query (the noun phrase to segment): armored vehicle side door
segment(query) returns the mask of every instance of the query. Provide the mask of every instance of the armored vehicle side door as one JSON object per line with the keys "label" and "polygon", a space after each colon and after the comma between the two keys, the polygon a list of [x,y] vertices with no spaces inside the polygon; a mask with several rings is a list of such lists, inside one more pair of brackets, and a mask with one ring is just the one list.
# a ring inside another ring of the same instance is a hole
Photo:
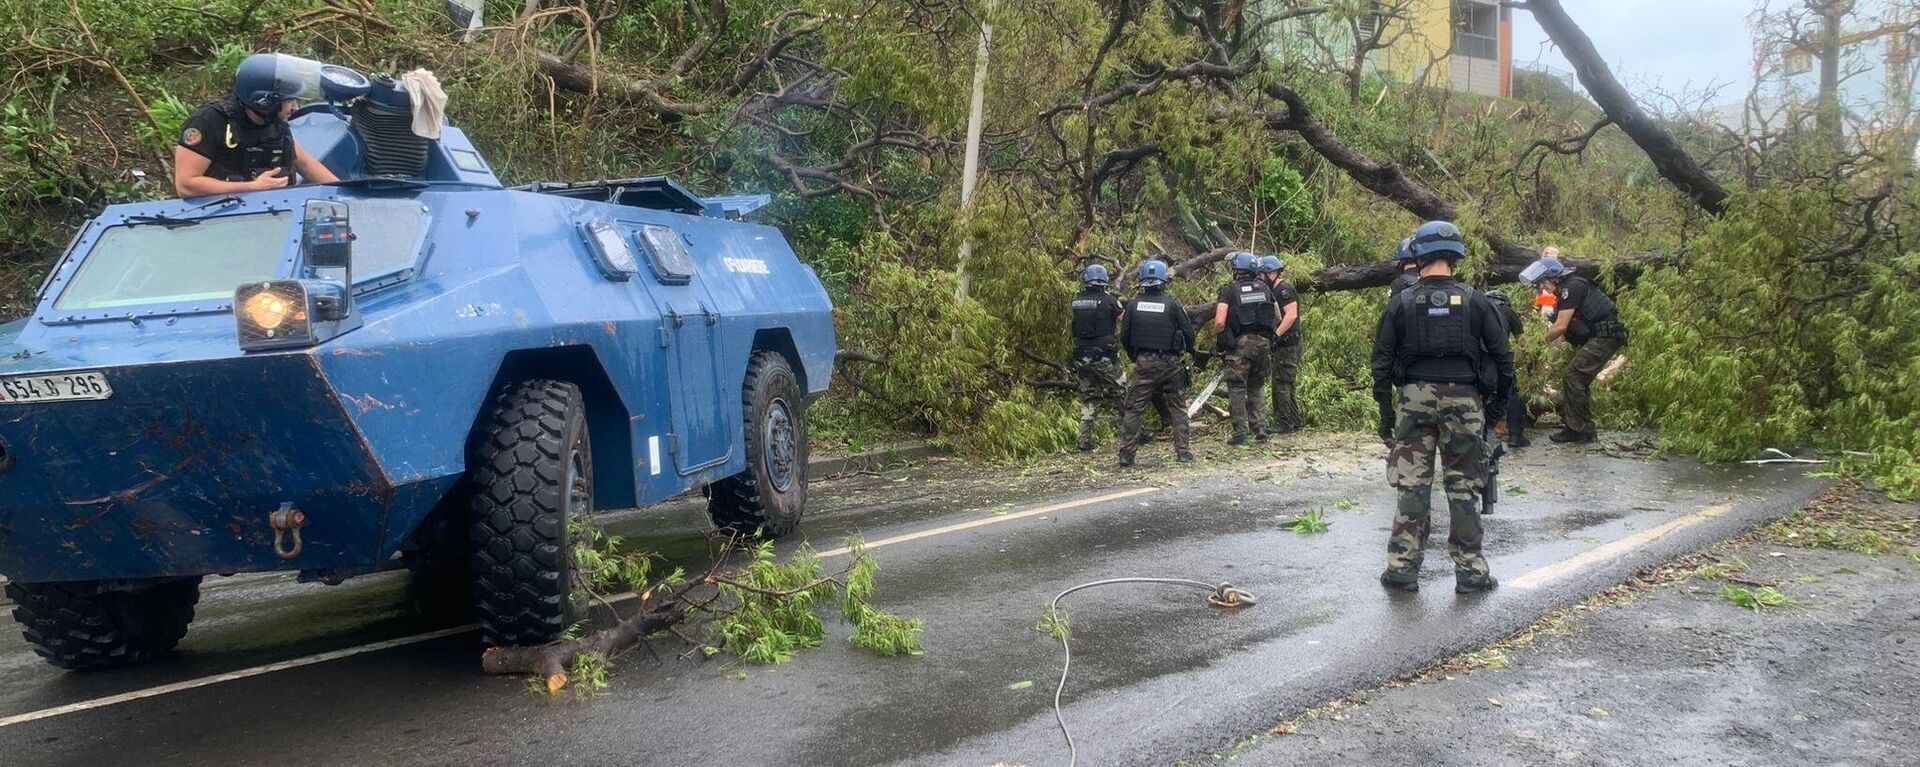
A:
{"label": "armored vehicle side door", "polygon": [[740,408],[738,380],[722,380],[719,368],[720,353],[718,304],[713,300],[682,235],[670,227],[656,224],[622,223],[648,262],[651,279],[634,280],[650,295],[662,318],[659,342],[667,349],[673,456],[678,472],[684,476],[724,461],[730,456],[733,430],[729,428],[726,408]]}

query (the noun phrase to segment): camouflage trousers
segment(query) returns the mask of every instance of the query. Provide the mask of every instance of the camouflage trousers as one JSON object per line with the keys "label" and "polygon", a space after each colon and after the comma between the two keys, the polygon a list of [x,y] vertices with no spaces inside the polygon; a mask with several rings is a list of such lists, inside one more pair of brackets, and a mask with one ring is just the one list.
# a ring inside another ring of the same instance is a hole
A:
{"label": "camouflage trousers", "polygon": [[1304,344],[1296,341],[1289,344],[1275,344],[1272,351],[1271,366],[1272,389],[1271,393],[1273,429],[1277,432],[1287,432],[1297,430],[1303,425],[1295,396],[1295,389]]}
{"label": "camouflage trousers", "polygon": [[1132,377],[1126,388],[1120,453],[1131,455],[1142,442],[1142,422],[1145,410],[1157,400],[1163,401],[1169,408],[1163,416],[1168,418],[1177,452],[1188,452],[1190,433],[1185,401],[1186,367],[1176,354],[1148,352],[1136,356]]}
{"label": "camouflage trousers", "polygon": [[1448,548],[1458,579],[1464,582],[1484,581],[1491,572],[1481,551],[1483,538],[1480,497],[1488,478],[1489,451],[1483,436],[1486,422],[1483,400],[1473,383],[1412,382],[1401,386],[1394,441],[1387,460],[1388,483],[1399,490],[1398,508],[1388,543],[1386,578],[1401,581],[1416,581],[1430,530],[1431,489],[1434,483],[1434,454],[1439,453],[1450,514]]}
{"label": "camouflage trousers", "polygon": [[1264,420],[1263,390],[1268,376],[1269,357],[1272,349],[1271,340],[1262,336],[1242,335],[1237,338],[1233,348],[1224,360],[1224,379],[1228,392],[1229,408],[1234,434],[1241,437],[1261,427]]}
{"label": "camouflage trousers", "polygon": [[1563,381],[1563,406],[1561,411],[1565,427],[1571,431],[1589,433],[1595,431],[1591,415],[1591,385],[1597,376],[1624,345],[1624,340],[1612,338],[1592,338],[1578,348],[1570,362]]}
{"label": "camouflage trousers", "polygon": [[1076,378],[1076,385],[1081,405],[1079,445],[1084,450],[1091,446],[1097,420],[1102,409],[1109,409],[1115,414],[1116,423],[1120,418],[1120,408],[1125,391],[1120,381],[1120,367],[1117,359],[1109,355],[1075,356],[1070,367]]}

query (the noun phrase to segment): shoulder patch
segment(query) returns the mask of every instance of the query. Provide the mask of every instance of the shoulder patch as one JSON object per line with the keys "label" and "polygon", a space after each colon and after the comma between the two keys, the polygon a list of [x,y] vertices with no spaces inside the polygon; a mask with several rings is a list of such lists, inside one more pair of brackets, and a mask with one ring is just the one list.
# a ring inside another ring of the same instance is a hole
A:
{"label": "shoulder patch", "polygon": [[1452,294],[1450,298],[1449,304],[1453,306],[1459,306],[1463,304],[1463,297],[1457,294]]}
{"label": "shoulder patch", "polygon": [[1570,289],[1566,287],[1562,287],[1558,292],[1558,298],[1565,299],[1569,297]]}
{"label": "shoulder patch", "polygon": [[198,145],[203,138],[201,131],[193,127],[186,127],[181,134],[181,141],[183,145],[191,147]]}

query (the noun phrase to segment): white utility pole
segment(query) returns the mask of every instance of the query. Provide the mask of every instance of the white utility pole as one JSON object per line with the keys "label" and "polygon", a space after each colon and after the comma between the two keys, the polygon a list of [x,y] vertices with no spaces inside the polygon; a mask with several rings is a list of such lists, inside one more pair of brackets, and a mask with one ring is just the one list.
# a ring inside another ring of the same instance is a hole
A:
{"label": "white utility pole", "polygon": [[[992,34],[992,17],[996,10],[997,0],[986,0],[984,13],[980,16],[980,32],[972,83],[970,110],[961,189],[959,225],[964,233],[958,256],[955,305],[963,304],[968,298],[971,277],[968,269],[973,247],[972,237],[967,233],[974,210],[974,194],[978,179],[980,149],[984,119],[984,102]],[[959,340],[960,328],[955,324],[952,335],[955,342]]]}

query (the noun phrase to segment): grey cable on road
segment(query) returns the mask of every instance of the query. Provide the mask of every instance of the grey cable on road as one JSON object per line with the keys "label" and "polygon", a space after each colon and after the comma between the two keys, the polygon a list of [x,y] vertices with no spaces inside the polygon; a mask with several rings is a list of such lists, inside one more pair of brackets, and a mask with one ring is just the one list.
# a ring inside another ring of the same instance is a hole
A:
{"label": "grey cable on road", "polygon": [[[1253,594],[1238,589],[1229,583],[1211,584],[1196,580],[1176,578],[1122,577],[1085,583],[1066,589],[1053,598],[1049,605],[1048,614],[1058,619],[1060,601],[1067,596],[1085,589],[1118,584],[1153,584],[1183,586],[1210,592],[1207,602],[1211,606],[1230,609],[1253,605],[1257,601]],[[1071,669],[1070,624],[1065,629],[1055,631],[1063,648],[1064,662],[1053,700],[1054,713],[1059,726],[1069,748],[1069,767],[1077,767],[1077,747],[1063,713],[1061,699]]]}

